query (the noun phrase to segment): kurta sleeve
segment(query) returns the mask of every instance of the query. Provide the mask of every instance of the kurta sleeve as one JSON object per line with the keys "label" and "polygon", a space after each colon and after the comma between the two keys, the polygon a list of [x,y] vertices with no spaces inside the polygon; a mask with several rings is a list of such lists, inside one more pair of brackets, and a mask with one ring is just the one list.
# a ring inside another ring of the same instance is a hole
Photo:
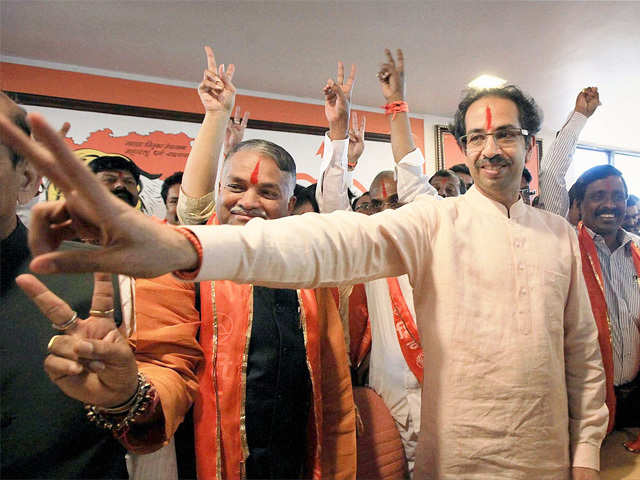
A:
{"label": "kurta sleeve", "polygon": [[572,467],[585,467],[599,470],[600,446],[607,429],[609,412],[605,403],[606,393],[604,372],[598,340],[596,326],[582,272],[579,248],[575,233],[571,229],[569,233],[573,254],[571,280],[565,309],[564,322],[565,371],[568,397],[570,446]]}
{"label": "kurta sleeve", "polygon": [[400,203],[408,203],[413,201],[418,195],[425,194],[439,198],[437,190],[429,183],[427,178],[422,172],[422,167],[424,163],[424,159],[420,150],[417,148],[406,155],[402,159],[396,166],[397,184],[398,198]]}
{"label": "kurta sleeve", "polygon": [[328,213],[338,210],[351,210],[347,192],[351,182],[351,175],[348,171],[347,161],[348,143],[348,138],[343,140],[331,140],[327,134],[325,134],[324,141],[324,145],[320,176],[318,180],[318,185],[316,191],[316,199],[321,213]]}
{"label": "kurta sleeve", "polygon": [[543,157],[540,166],[539,178],[540,190],[540,199],[547,211],[566,217],[569,210],[569,200],[565,177],[571,164],[579,136],[587,121],[587,117],[580,113],[574,112],[568,121],[560,131],[548,150]]}
{"label": "kurta sleeve", "polygon": [[181,188],[180,190],[177,207],[177,215],[181,224],[188,225],[200,225],[206,223],[215,210],[214,191],[198,198],[188,196]]}
{"label": "kurta sleeve", "polygon": [[425,265],[429,248],[429,230],[434,224],[434,200],[423,195],[419,200],[396,210],[389,210],[370,216],[340,211],[329,214],[309,214],[272,220],[253,219],[241,228],[225,225],[215,227],[201,226],[189,227],[199,239],[203,248],[203,260],[197,279],[226,279],[241,283],[249,283],[276,288],[310,288],[359,283],[379,278],[399,276],[408,273],[411,279],[418,269]]}
{"label": "kurta sleeve", "polygon": [[[170,274],[151,279],[137,279],[135,297],[136,330],[129,339],[131,345],[135,352],[138,368],[155,387],[158,393],[165,425],[149,425],[149,428],[163,429],[159,435],[141,434],[140,430],[145,425],[140,425],[126,437],[127,448],[137,453],[144,453],[152,451],[167,443],[190,408],[198,388],[196,373],[199,364],[202,360],[202,351],[197,341],[197,334],[200,324],[199,313],[195,305],[195,284],[176,281]],[[146,443],[152,438],[153,444]]]}

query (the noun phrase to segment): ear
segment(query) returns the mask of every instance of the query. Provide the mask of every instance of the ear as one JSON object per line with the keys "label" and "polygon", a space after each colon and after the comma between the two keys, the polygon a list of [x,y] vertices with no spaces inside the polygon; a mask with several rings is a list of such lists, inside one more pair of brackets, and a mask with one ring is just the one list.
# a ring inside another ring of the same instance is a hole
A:
{"label": "ear", "polygon": [[532,154],[533,154],[536,143],[536,139],[534,135],[530,135],[528,139],[526,147],[525,162],[526,165],[528,163],[530,159]]}
{"label": "ear", "polygon": [[292,213],[293,213],[296,201],[296,197],[292,195],[289,200],[287,210],[288,208],[288,215],[292,215]]}
{"label": "ear", "polygon": [[27,161],[24,160],[19,162],[17,166],[19,186],[18,191],[18,203],[22,205],[26,204],[34,198],[38,191],[42,178],[31,164]]}

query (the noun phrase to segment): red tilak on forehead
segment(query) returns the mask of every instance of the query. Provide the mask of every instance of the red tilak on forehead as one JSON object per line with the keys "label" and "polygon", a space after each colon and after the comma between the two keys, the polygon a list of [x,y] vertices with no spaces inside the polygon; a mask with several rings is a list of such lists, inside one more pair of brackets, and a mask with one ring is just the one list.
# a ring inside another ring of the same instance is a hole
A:
{"label": "red tilak on forehead", "polygon": [[386,199],[387,197],[387,193],[385,185],[385,184],[384,180],[381,184],[383,197],[384,198]]}
{"label": "red tilak on forehead", "polygon": [[251,184],[256,185],[258,182],[258,178],[261,160],[259,159],[256,164],[252,173],[250,179]]}
{"label": "red tilak on forehead", "polygon": [[492,119],[492,114],[491,110],[489,106],[487,106],[485,111],[486,119],[486,128],[485,126],[486,131],[489,131],[491,129]]}

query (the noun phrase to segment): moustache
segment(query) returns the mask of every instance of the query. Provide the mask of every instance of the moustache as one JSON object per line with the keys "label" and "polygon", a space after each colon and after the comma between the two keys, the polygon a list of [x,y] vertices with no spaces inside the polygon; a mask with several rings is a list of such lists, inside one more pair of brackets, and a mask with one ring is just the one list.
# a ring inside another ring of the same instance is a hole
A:
{"label": "moustache", "polygon": [[266,213],[261,209],[254,209],[246,210],[239,206],[234,206],[230,211],[230,213],[236,215],[240,215],[252,217],[257,217],[265,219],[267,218]]}
{"label": "moustache", "polygon": [[117,188],[111,192],[113,193],[113,194],[128,204],[133,207],[135,207],[137,203],[137,199],[135,199],[133,195],[127,190],[123,188]]}
{"label": "moustache", "polygon": [[485,157],[481,157],[476,160],[475,163],[476,168],[481,168],[486,165],[506,165],[510,163],[506,158],[501,155],[496,155],[489,158]]}

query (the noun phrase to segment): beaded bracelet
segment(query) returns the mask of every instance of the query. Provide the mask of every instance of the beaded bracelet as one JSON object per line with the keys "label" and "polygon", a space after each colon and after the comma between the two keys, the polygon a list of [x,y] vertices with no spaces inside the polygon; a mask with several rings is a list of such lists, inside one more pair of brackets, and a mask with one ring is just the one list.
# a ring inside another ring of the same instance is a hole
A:
{"label": "beaded bracelet", "polygon": [[94,405],[85,405],[88,420],[100,427],[110,431],[117,437],[121,437],[127,433],[131,423],[148,413],[150,408],[154,406],[157,394],[155,387],[147,381],[144,375],[140,371],[137,375],[138,382],[136,392],[128,401],[121,405],[114,407],[101,407]]}

